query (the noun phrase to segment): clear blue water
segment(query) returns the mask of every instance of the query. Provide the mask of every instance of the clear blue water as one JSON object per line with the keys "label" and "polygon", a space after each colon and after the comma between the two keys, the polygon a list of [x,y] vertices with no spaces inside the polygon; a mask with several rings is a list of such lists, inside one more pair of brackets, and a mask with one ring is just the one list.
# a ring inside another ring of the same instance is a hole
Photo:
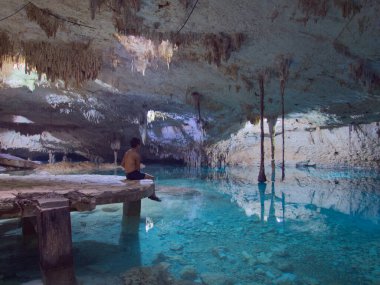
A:
{"label": "clear blue water", "polygon": [[[278,181],[261,186],[256,183],[257,169],[234,168],[223,170],[202,169],[198,170],[157,165],[145,169],[157,177],[157,193],[163,200],[161,204],[144,198],[142,204],[142,211],[137,234],[130,233],[132,227],[122,220],[122,204],[99,206],[93,212],[72,213],[72,227],[76,276],[81,284],[123,284],[120,276],[134,266],[153,266],[164,262],[175,279],[190,279],[199,284],[269,284],[380,284],[380,175],[377,171],[353,170],[288,169],[285,183]],[[23,240],[18,220],[0,221],[0,284],[20,284],[37,279],[41,279],[38,264],[37,243]]]}

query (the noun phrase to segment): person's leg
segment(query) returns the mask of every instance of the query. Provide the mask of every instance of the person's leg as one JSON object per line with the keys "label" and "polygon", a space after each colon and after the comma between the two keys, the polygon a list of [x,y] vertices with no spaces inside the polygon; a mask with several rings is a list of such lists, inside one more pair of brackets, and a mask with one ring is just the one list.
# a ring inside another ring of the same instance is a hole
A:
{"label": "person's leg", "polygon": [[[161,202],[161,199],[160,198],[156,196],[155,192],[150,196],[148,198],[155,201]],[[154,180],[154,176],[153,176],[149,174],[144,173],[144,179],[150,179]]]}
{"label": "person's leg", "polygon": [[154,180],[155,178],[155,177],[149,174],[145,173],[145,175],[144,179],[150,179]]}

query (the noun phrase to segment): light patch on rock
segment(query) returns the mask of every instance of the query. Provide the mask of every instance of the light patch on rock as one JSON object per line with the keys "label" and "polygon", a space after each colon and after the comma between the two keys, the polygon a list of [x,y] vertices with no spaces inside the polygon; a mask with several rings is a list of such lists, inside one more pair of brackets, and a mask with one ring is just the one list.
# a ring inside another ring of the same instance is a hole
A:
{"label": "light patch on rock", "polygon": [[103,120],[105,119],[105,116],[101,113],[98,111],[94,109],[90,109],[92,110],[85,111],[83,114],[83,115],[88,121],[93,123],[98,124]]}
{"label": "light patch on rock", "polygon": [[100,86],[114,93],[119,93],[119,90],[111,85],[102,81],[98,79],[97,78],[94,82]]}
{"label": "light patch on rock", "polygon": [[60,105],[63,104],[67,104],[70,108],[73,100],[69,97],[65,95],[59,94],[50,94],[45,97],[47,102],[55,109],[56,108]]}
{"label": "light patch on rock", "polygon": [[34,123],[34,122],[23,116],[15,115],[13,115],[12,118],[12,122],[15,123],[31,124]]}
{"label": "light patch on rock", "polygon": [[7,150],[7,149],[18,148],[26,148],[30,150],[31,151],[39,151],[43,149],[43,147],[41,143],[41,136],[39,135],[23,135],[20,133],[12,130],[0,129],[0,138],[1,148]]}
{"label": "light patch on rock", "polygon": [[45,85],[49,83],[46,80],[46,76],[42,75],[41,80],[39,80],[37,72],[33,71],[29,73],[25,73],[25,63],[21,61],[21,62],[17,63],[12,61],[8,62],[4,62],[2,67],[0,70],[0,78],[3,83],[7,85],[11,88],[27,87],[30,91],[34,91],[36,86]]}
{"label": "light patch on rock", "polygon": [[125,50],[133,56],[131,63],[131,68],[132,72],[135,70],[145,76],[145,72],[148,67],[157,67],[157,60],[164,60],[168,68],[174,53],[178,48],[167,40],[163,41],[157,46],[153,41],[146,38],[142,36],[130,36],[116,35],[117,40],[121,43]]}

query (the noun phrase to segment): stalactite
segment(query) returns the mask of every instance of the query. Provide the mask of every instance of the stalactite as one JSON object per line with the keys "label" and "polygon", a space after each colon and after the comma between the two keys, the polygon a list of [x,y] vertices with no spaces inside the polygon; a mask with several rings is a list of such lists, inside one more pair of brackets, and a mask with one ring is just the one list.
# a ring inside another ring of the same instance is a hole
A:
{"label": "stalactite", "polygon": [[197,92],[192,92],[191,97],[192,95],[194,105],[196,106],[198,113],[198,123],[202,122],[201,121],[200,103],[201,99],[201,94],[200,94]]}
{"label": "stalactite", "polygon": [[258,177],[258,182],[262,183],[267,181],[266,174],[265,176],[264,155],[264,91],[265,73],[264,71],[260,71],[258,75],[258,81],[260,89],[260,123],[261,135],[260,160],[260,169]]}
{"label": "stalactite", "polygon": [[48,80],[53,82],[57,79],[61,79],[64,80],[66,85],[70,83],[73,80],[78,85],[88,80],[92,80],[96,79],[102,63],[101,56],[91,49],[88,44],[80,43],[61,43],[53,44],[45,42],[36,42],[30,41],[22,43],[22,52],[25,57],[25,70],[28,73],[35,69],[39,75],[46,74]]}
{"label": "stalactite", "polygon": [[55,37],[56,34],[58,30],[63,24],[62,20],[56,18],[56,17],[52,16],[50,11],[47,9],[41,9],[34,5],[30,3],[25,9],[26,9],[26,13],[29,20],[36,22],[44,31],[48,37]]}
{"label": "stalactite", "polygon": [[105,0],[89,0],[89,4],[91,13],[91,19],[94,20],[95,18],[96,11],[97,9],[100,10],[101,6],[107,1]]}
{"label": "stalactite", "polygon": [[111,142],[110,146],[114,153],[114,164],[116,167],[117,163],[117,153],[120,149],[121,144],[119,139],[115,139]]}
{"label": "stalactite", "polygon": [[137,36],[142,34],[143,24],[143,18],[136,15],[139,10],[140,10],[141,6],[140,0],[112,0],[113,13],[114,25],[117,31],[122,34],[127,35],[133,35]]}
{"label": "stalactite", "polygon": [[274,181],[275,179],[275,155],[274,157],[275,151],[275,128],[277,121],[277,116],[269,116],[271,117],[267,117],[267,121],[268,125],[270,138],[271,144],[271,165],[272,173],[271,180]]}
{"label": "stalactite", "polygon": [[291,58],[289,55],[285,56],[284,55],[280,55],[277,59],[278,63],[278,68],[280,83],[281,104],[282,122],[282,182],[285,178],[285,127],[284,118],[285,114],[284,101],[285,86],[287,81],[289,77],[289,70],[291,62]]}
{"label": "stalactite", "polygon": [[214,63],[218,66],[220,65],[222,60],[227,61],[230,57],[232,52],[240,49],[241,45],[245,39],[244,34],[238,33],[230,35],[225,33],[220,33],[218,34],[206,34],[204,40],[204,45],[208,51],[206,58],[209,63]]}

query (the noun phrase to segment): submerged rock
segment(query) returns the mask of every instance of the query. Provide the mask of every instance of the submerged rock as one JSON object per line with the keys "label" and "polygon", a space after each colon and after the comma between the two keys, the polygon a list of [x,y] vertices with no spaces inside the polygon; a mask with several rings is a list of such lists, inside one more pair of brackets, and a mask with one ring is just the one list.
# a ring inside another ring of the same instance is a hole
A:
{"label": "submerged rock", "polygon": [[316,167],[316,163],[312,162],[309,160],[304,160],[306,161],[301,161],[296,163],[296,167],[298,168],[303,167]]}
{"label": "submerged rock", "polygon": [[123,280],[125,285],[139,285],[143,284],[156,285],[193,285],[197,284],[190,281],[183,281],[174,279],[168,272],[167,266],[162,264],[152,267],[136,267],[131,269],[122,275]]}
{"label": "submerged rock", "polygon": [[120,207],[116,206],[104,206],[106,207],[102,207],[101,210],[104,212],[110,212],[110,213],[119,211],[120,209]]}
{"label": "submerged rock", "polygon": [[185,280],[195,280],[197,277],[197,272],[195,267],[188,265],[190,266],[185,266],[182,270],[180,274],[181,278]]}
{"label": "submerged rock", "polygon": [[201,274],[201,279],[203,284],[208,285],[231,285],[235,284],[234,280],[230,277],[226,275],[219,273],[204,273],[206,274]]}
{"label": "submerged rock", "polygon": [[276,285],[291,285],[295,284],[296,280],[296,275],[290,273],[286,273],[279,277],[280,278],[275,279],[273,283]]}

